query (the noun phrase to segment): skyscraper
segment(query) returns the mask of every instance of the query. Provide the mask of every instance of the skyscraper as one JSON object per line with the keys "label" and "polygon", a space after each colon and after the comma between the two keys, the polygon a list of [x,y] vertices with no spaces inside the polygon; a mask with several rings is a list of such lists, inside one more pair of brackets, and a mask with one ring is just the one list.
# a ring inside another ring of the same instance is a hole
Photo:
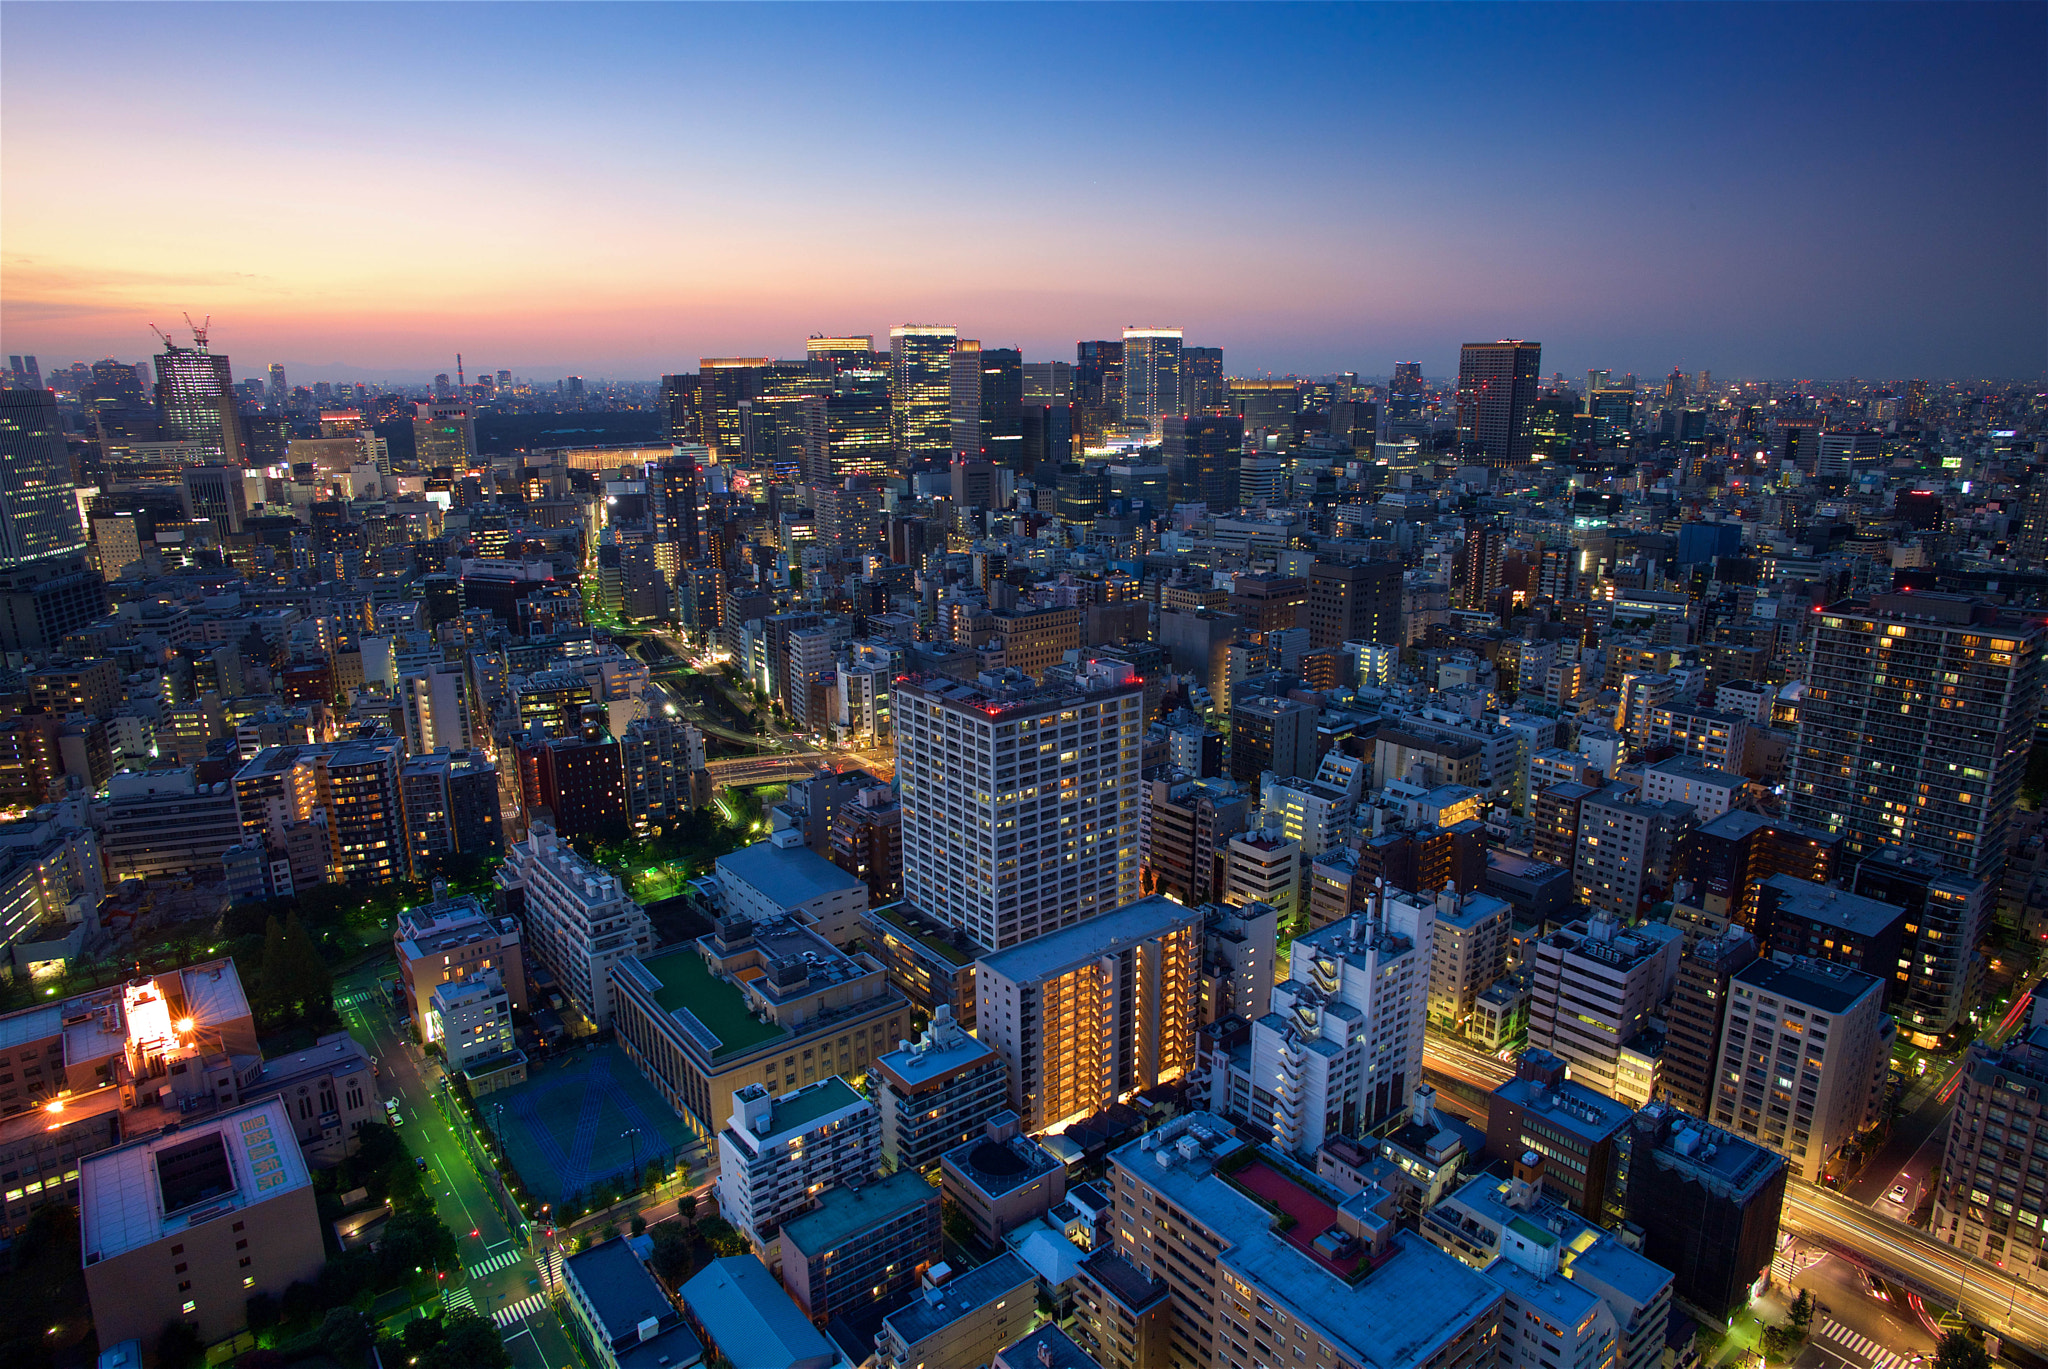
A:
{"label": "skyscraper", "polygon": [[974,339],[956,339],[949,367],[949,416],[950,450],[954,460],[979,460],[982,452],[982,378],[981,343]]}
{"label": "skyscraper", "polygon": [[1156,436],[1164,418],[1183,414],[1181,383],[1183,330],[1166,328],[1126,328],[1123,333],[1124,418],[1129,422],[1146,424]]}
{"label": "skyscraper", "polygon": [[459,474],[472,464],[477,452],[474,421],[468,405],[456,403],[421,402],[416,404],[413,425],[416,461],[423,468],[430,470],[439,467],[452,468]]}
{"label": "skyscraper", "polygon": [[1952,872],[1996,886],[2002,877],[2009,825],[2039,706],[2043,626],[1986,600],[1935,593],[1895,593],[1837,603],[1818,616],[1811,641],[1806,688],[1792,760],[1789,817],[1803,824],[1843,834],[1845,854],[1860,860],[1887,846],[1924,850]]}
{"label": "skyscraper", "polygon": [[985,676],[979,686],[941,678],[899,682],[893,698],[902,814],[903,899],[914,909],[963,929],[981,945],[1001,949],[1119,907],[1137,898],[1140,736],[1144,686],[1121,662],[1095,662],[1084,668],[1075,686],[1036,688],[1019,673]]}
{"label": "skyscraper", "polygon": [[951,451],[951,382],[952,360],[958,330],[951,326],[907,324],[891,329],[891,424],[898,461],[907,465],[946,457]]}
{"label": "skyscraper", "polygon": [[1182,353],[1183,411],[1188,414],[1228,410],[1230,402],[1229,390],[1224,377],[1221,347],[1184,347]]}
{"label": "skyscraper", "polygon": [[981,446],[984,459],[1013,470],[1018,468],[1022,446],[1023,365],[1020,351],[1012,348],[988,348],[981,351]]}
{"label": "skyscraper", "polygon": [[1120,340],[1077,341],[1077,358],[1072,374],[1073,424],[1076,436],[1084,445],[1099,442],[1105,429],[1121,421],[1125,396],[1123,367],[1124,345]]}
{"label": "skyscraper", "polygon": [[77,505],[56,402],[50,390],[38,388],[0,391],[0,570],[54,557],[82,555],[87,544]]}
{"label": "skyscraper", "polygon": [[1459,442],[1478,444],[1484,464],[1495,467],[1526,465],[1532,460],[1532,443],[1528,425],[1528,411],[1535,399],[1540,375],[1540,343],[1505,340],[1492,343],[1468,343],[1462,348],[1457,393],[1456,422]]}
{"label": "skyscraper", "polygon": [[1388,389],[1387,416],[1390,423],[1414,422],[1420,419],[1425,398],[1421,364],[1417,362],[1402,362],[1395,365]]}
{"label": "skyscraper", "polygon": [[771,363],[769,357],[713,358],[701,358],[698,379],[698,409],[706,443],[724,459],[742,452],[743,436],[741,401],[755,399],[761,392],[761,378]]}
{"label": "skyscraper", "polygon": [[242,448],[229,357],[209,353],[205,328],[194,329],[195,346],[187,348],[165,341],[166,351],[155,358],[156,397],[165,427],[175,439],[203,444],[228,464],[242,464]]}
{"label": "skyscraper", "polygon": [[268,368],[268,398],[273,405],[281,405],[287,400],[289,393],[285,370],[281,363],[272,362]]}
{"label": "skyscraper", "polygon": [[821,363],[832,371],[873,369],[878,364],[874,352],[872,335],[853,335],[845,336],[811,335],[806,344],[806,355],[813,363]]}

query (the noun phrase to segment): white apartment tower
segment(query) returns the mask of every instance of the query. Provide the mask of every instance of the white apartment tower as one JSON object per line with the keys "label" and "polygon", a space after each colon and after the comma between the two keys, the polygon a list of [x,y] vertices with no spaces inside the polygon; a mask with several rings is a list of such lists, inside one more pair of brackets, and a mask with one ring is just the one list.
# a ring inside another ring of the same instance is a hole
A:
{"label": "white apartment tower", "polygon": [[782,1223],[811,1209],[818,1194],[833,1187],[869,1182],[876,1174],[880,1158],[881,1117],[876,1107],[836,1075],[777,1097],[757,1082],[733,1092],[731,1119],[718,1137],[720,1168],[716,1191],[722,1215],[753,1241],[759,1253],[775,1241]]}
{"label": "white apartment tower", "polygon": [[497,874],[498,887],[515,896],[507,905],[519,907],[528,943],[599,1030],[610,1025],[613,999],[610,967],[623,959],[650,953],[657,943],[653,927],[641,906],[627,897],[615,875],[583,859],[562,842],[547,822],[535,822],[527,839],[512,846]]}
{"label": "white apartment tower", "polygon": [[1015,670],[984,674],[976,685],[939,677],[898,682],[893,701],[902,819],[903,900],[919,911],[966,930],[980,944],[1000,950],[1118,908],[1138,899],[1143,685],[1123,662],[1099,661],[1082,666],[1073,685],[1040,688]]}

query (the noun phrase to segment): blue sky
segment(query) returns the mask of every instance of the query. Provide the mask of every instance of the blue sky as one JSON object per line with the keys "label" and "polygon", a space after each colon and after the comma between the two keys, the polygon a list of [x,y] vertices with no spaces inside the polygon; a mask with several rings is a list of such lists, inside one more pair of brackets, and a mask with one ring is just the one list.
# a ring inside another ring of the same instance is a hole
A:
{"label": "blue sky", "polygon": [[1459,341],[1515,335],[1544,341],[1546,370],[1710,368],[1721,376],[2040,375],[2048,349],[2048,12],[2042,5],[345,5],[8,5],[0,10],[0,318],[9,347],[52,359],[148,352],[148,322],[207,312],[241,372],[274,358],[308,371],[446,369],[453,355],[526,374],[655,375],[712,354],[793,354],[806,334],[930,320],[1043,357],[1132,323],[1171,323],[1224,350],[1231,371],[1384,372],[1398,358],[1451,370]]}

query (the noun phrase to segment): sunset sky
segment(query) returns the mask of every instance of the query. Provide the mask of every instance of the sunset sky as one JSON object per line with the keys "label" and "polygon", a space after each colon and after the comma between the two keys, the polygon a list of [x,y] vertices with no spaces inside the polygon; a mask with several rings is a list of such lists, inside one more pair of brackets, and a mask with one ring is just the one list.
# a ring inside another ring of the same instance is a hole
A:
{"label": "sunset sky", "polygon": [[2041,5],[1345,6],[89,5],[6,3],[0,24],[0,332],[44,366],[154,351],[148,325],[207,315],[239,378],[283,360],[293,378],[414,378],[453,368],[634,378],[693,368],[699,355],[800,355],[805,335],[935,321],[1041,359],[1133,323],[1182,325],[1191,343],[1222,345],[1231,372],[1385,373],[1396,359],[1451,373],[1460,341],[1516,336],[1544,342],[1544,371],[1710,369],[1718,376],[2040,376],[2048,356],[2048,34]]}

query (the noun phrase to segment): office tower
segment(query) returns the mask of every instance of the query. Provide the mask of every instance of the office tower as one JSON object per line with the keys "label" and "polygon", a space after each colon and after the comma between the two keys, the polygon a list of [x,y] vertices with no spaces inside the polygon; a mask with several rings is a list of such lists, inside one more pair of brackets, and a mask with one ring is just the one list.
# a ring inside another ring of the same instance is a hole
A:
{"label": "office tower", "polygon": [[1027,404],[1033,403],[1067,405],[1074,400],[1074,364],[1062,361],[1022,362],[1021,371],[1021,401]]}
{"label": "office tower", "polygon": [[281,363],[273,362],[267,367],[267,397],[272,406],[282,406],[289,398],[289,389],[284,368]]}
{"label": "office tower", "polygon": [[1459,606],[1476,610],[1485,610],[1503,586],[1503,563],[1508,532],[1496,522],[1467,522],[1460,557]]}
{"label": "office tower", "polygon": [[1929,1047],[1965,1023],[1975,983],[1976,952],[1989,922],[1996,885],[1948,872],[1934,853],[1885,848],[1857,864],[1851,883],[1853,893],[1903,910],[1898,954],[1903,982],[1890,975],[1890,1004],[1915,1043]]}
{"label": "office tower", "polygon": [[614,996],[613,966],[654,949],[655,932],[642,907],[627,897],[615,875],[583,859],[570,849],[546,822],[535,822],[526,839],[513,845],[496,875],[496,883],[522,922],[529,945],[586,1017],[600,1030],[611,1024]]}
{"label": "office tower", "polygon": [[1244,420],[1229,415],[1201,415],[1188,417],[1170,416],[1162,422],[1162,456],[1168,471],[1170,498],[1177,502],[1198,502],[1206,505],[1213,513],[1236,509],[1241,502],[1240,479],[1244,441]]}
{"label": "office tower", "polygon": [[1180,1078],[1193,1066],[1202,934],[1202,913],[1157,896],[1093,916],[984,957],[975,968],[976,1034],[1002,1056],[1008,1071],[1009,1104],[1026,1132],[1039,1132],[1069,1118],[1090,1114],[1135,1091]]}
{"label": "office tower", "polygon": [[1734,974],[1758,958],[1758,941],[1744,928],[1734,925],[1717,936],[1696,941],[1681,957],[1671,1008],[1667,1016],[1667,1035],[1661,1074],[1664,1093],[1675,1106],[1696,1117],[1706,1116],[1711,1106],[1729,983]]}
{"label": "office tower", "polygon": [[488,858],[502,854],[497,767],[480,751],[442,750],[405,759],[400,782],[411,876],[422,881],[438,872],[439,863],[454,855],[467,855]]}
{"label": "office tower", "polygon": [[952,357],[957,339],[957,329],[951,326],[905,325],[892,329],[890,358],[892,434],[898,462],[906,466],[946,458],[951,451],[951,399]]}
{"label": "office tower", "polygon": [[47,389],[0,390],[0,571],[61,557],[78,557],[86,550],[86,543],[55,398]]}
{"label": "office tower", "polygon": [[187,518],[211,520],[217,537],[225,537],[242,533],[247,510],[243,467],[188,466],[181,473],[181,494]]}
{"label": "office tower", "polygon": [[477,452],[474,418],[469,406],[460,403],[422,402],[415,405],[413,428],[416,463],[428,471],[450,467],[459,475],[475,463]]}
{"label": "office tower", "polygon": [[1540,344],[1520,341],[1503,341],[1494,343],[1469,343],[1462,348],[1457,393],[1456,425],[1460,442],[1477,444],[1479,458],[1488,466],[1507,467],[1528,464],[1532,457],[1532,441],[1528,426],[1528,412],[1535,400],[1540,373]]}
{"label": "office tower", "polygon": [[1781,963],[1759,960],[1737,972],[1731,982],[1710,1121],[1784,1154],[1790,1171],[1805,1182],[1819,1182],[1842,1147],[1880,1119],[1894,1033],[1892,1020],[1883,1013],[1884,981],[1858,970],[1812,961]]}
{"label": "office tower", "polygon": [[1627,1220],[1643,1232],[1642,1254],[1671,1272],[1673,1293],[1677,1298],[1718,1318],[1728,1317],[1745,1304],[1774,1257],[1788,1169],[1781,1156],[1660,1100],[1640,1109],[1635,1118],[1626,1196]]}
{"label": "office tower", "polygon": [[804,479],[814,486],[840,485],[851,476],[885,477],[891,473],[893,464],[889,378],[885,372],[855,369],[838,372],[830,392],[808,399]]}
{"label": "office tower", "polygon": [[806,356],[811,362],[819,364],[834,373],[850,370],[871,370],[877,368],[878,360],[874,352],[872,335],[849,335],[845,336],[811,335],[806,344]]}
{"label": "office tower", "polygon": [[1182,352],[1182,410],[1189,415],[1229,409],[1229,390],[1224,376],[1222,350],[1218,347],[1183,347]]}
{"label": "office tower", "polygon": [[[314,1281],[326,1257],[312,1180],[285,1097],[272,1097],[145,1135],[79,1161],[79,1214],[85,1281],[94,1327],[111,1347],[131,1338],[154,1341],[168,1322],[194,1322],[204,1343],[216,1342],[244,1329],[251,1296],[279,1297],[292,1283]],[[171,1032],[164,1000],[156,998],[148,1006]]]}
{"label": "office tower", "polygon": [[1146,893],[1170,896],[1191,907],[1219,901],[1222,892],[1223,862],[1231,838],[1246,830],[1252,805],[1251,794],[1230,780],[1177,776],[1148,780],[1144,785],[1143,880]]}
{"label": "office tower", "polygon": [[[1398,1224],[1399,1198],[1376,1184],[1349,1196],[1266,1148],[1250,1146],[1220,1115],[1198,1112],[1184,1115],[1111,1153],[1108,1186],[1117,1212],[1171,1211],[1172,1222],[1118,1221],[1114,1235],[1084,1261],[1077,1279],[1076,1341],[1105,1369],[1180,1363],[1281,1363],[1286,1357],[1258,1345],[1290,1347],[1301,1363],[1403,1369],[1488,1363],[1496,1356],[1502,1294],[1495,1283]],[[1311,1234],[1279,1213],[1315,1211],[1340,1208],[1329,1231]],[[1214,1256],[1191,1262],[1188,1247]]]}
{"label": "office tower", "polygon": [[[2003,1046],[1980,1041],[1972,1044],[1956,1076],[1960,1081],[1935,1191],[1931,1234],[1978,1258],[2002,1265],[2010,1276],[2038,1287],[2048,1275],[2048,1238],[2043,1235],[2044,1207],[2041,1178],[2048,1165],[2048,1026],[2025,1027]],[[1920,1195],[1912,1192],[1906,1207],[1915,1206]]]}
{"label": "office tower", "polygon": [[981,420],[981,450],[984,458],[1010,469],[1019,469],[1023,440],[1022,418],[1024,382],[1021,352],[1010,348],[986,348],[980,354],[982,373],[980,384]]}
{"label": "office tower", "polygon": [[1137,897],[1139,877],[1138,820],[1143,683],[1122,663],[1091,662],[1073,684],[1037,688],[1015,671],[986,676],[976,685],[935,678],[899,681],[893,698],[902,812],[903,898],[914,908],[964,930],[982,945],[1002,949],[1125,905]]}
{"label": "office tower", "polygon": [[982,385],[983,371],[980,341],[973,339],[956,339],[950,362],[949,399],[950,450],[954,461],[965,459],[980,460],[982,453]]}
{"label": "office tower", "polygon": [[1955,874],[1994,885],[2002,876],[2010,822],[2040,703],[2041,622],[1980,599],[1937,593],[1896,593],[1840,602],[1813,617],[1805,692],[1792,759],[1789,816],[1797,822],[1843,834],[1845,855],[1861,860],[1888,846],[1930,853]]}
{"label": "office tower", "polygon": [[1295,776],[1314,768],[1317,758],[1315,749],[1318,708],[1301,699],[1249,696],[1231,700],[1230,777],[1239,783],[1253,784],[1267,771],[1282,776]]}
{"label": "office tower", "polygon": [[1821,477],[1843,477],[1853,480],[1860,476],[1877,472],[1883,456],[1884,435],[1873,429],[1823,431],[1819,435],[1812,474]]}
{"label": "office tower", "polygon": [[874,1306],[903,1304],[941,1253],[941,1193],[914,1170],[898,1170],[871,1184],[826,1188],[812,1211],[784,1222],[780,1234],[782,1280],[797,1308],[820,1326],[837,1317],[857,1316]]}
{"label": "office tower", "polygon": [[812,1208],[818,1195],[828,1188],[867,1184],[876,1174],[880,1157],[880,1122],[877,1108],[836,1074],[778,1096],[758,1082],[732,1092],[730,1119],[718,1136],[720,1167],[716,1193],[722,1215],[752,1241],[758,1253],[772,1250],[782,1223]]}
{"label": "office tower", "polygon": [[514,919],[493,914],[473,895],[442,898],[399,913],[393,934],[401,1007],[422,1041],[435,1040],[439,1032],[430,1019],[435,995],[446,984],[460,985],[471,979],[493,976],[509,1007],[525,1012],[528,1000],[518,924]]}
{"label": "office tower", "polygon": [[666,414],[668,439],[672,444],[701,443],[709,447],[710,441],[706,435],[703,384],[700,376],[693,373],[665,374],[661,379],[663,398]]}
{"label": "office tower", "polygon": [[1077,357],[1072,374],[1073,413],[1075,436],[1086,446],[1098,444],[1106,431],[1123,421],[1125,396],[1124,371],[1124,345],[1122,341],[1097,340],[1077,342]]}
{"label": "office tower", "polygon": [[1329,418],[1330,432],[1333,439],[1348,447],[1358,455],[1370,455],[1376,447],[1379,431],[1380,409],[1379,404],[1358,400],[1340,400],[1331,405]]}
{"label": "office tower", "polygon": [[1336,562],[1318,558],[1310,570],[1307,622],[1310,632],[1309,648],[1319,650],[1352,641],[1400,645],[1402,574],[1399,563],[1391,561]]}
{"label": "office tower", "polygon": [[1621,1071],[1622,1053],[1646,1027],[1672,989],[1677,974],[1682,944],[1678,930],[1662,924],[1642,924],[1624,931],[1618,919],[1597,913],[1590,921],[1575,922],[1541,937],[1534,945],[1529,1043],[1566,1061],[1575,1080],[1609,1097],[1636,1102]]}
{"label": "office tower", "polygon": [[886,1169],[923,1171],[938,1163],[941,1154],[976,1138],[987,1120],[1008,1108],[1007,1074],[1000,1053],[962,1028],[946,1004],[935,1008],[930,1024],[915,1043],[906,1042],[876,1058],[872,1074],[881,1123],[881,1152]]}
{"label": "office tower", "polygon": [[[1516,1060],[1516,1077],[1493,1090],[1488,1108],[1486,1158],[1509,1166],[1516,1174],[1563,1200],[1576,1213],[1594,1222],[1618,1222],[1623,1211],[1628,1173],[1628,1129],[1633,1109],[1567,1077],[1566,1061],[1533,1044]],[[1535,1155],[1532,1170],[1526,1158]]]}
{"label": "office tower", "polygon": [[1303,389],[1298,381],[1233,378],[1229,382],[1231,410],[1242,422],[1252,450],[1275,451],[1290,449],[1298,443]]}
{"label": "office tower", "polygon": [[1390,425],[1419,423],[1422,418],[1426,395],[1420,362],[1402,362],[1395,365],[1388,389],[1387,416]]}
{"label": "office tower", "polygon": [[1266,632],[1307,625],[1308,583],[1305,576],[1244,572],[1233,577],[1228,610],[1244,619],[1247,631]]}
{"label": "office tower", "polygon": [[722,459],[730,461],[741,454],[744,447],[742,403],[762,397],[764,375],[772,361],[765,357],[700,357],[696,404],[705,443]]}
{"label": "office tower", "polygon": [[1693,821],[1692,809],[1683,803],[1640,800],[1635,791],[1615,784],[1584,800],[1579,807],[1578,837],[1573,864],[1580,898],[1594,910],[1631,920],[1670,890],[1679,842]]}
{"label": "office tower", "polygon": [[10,357],[10,372],[17,385],[31,389],[45,389],[40,373],[37,358],[32,355],[25,357],[15,355]]}
{"label": "office tower", "polygon": [[155,358],[157,404],[168,436],[178,440],[201,444],[214,460],[235,466],[243,463],[244,455],[229,358],[209,353],[205,328],[194,328],[195,345],[188,348],[165,341],[165,352]]}

